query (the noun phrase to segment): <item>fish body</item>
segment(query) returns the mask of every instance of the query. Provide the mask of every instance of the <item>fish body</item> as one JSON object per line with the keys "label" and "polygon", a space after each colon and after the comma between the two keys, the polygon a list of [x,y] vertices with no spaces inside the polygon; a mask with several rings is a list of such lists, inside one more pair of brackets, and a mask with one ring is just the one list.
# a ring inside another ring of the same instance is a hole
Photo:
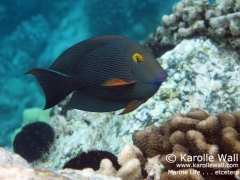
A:
{"label": "fish body", "polygon": [[155,94],[163,81],[167,78],[167,74],[149,51],[139,44],[123,36],[113,35],[107,35],[91,38],[74,45],[61,54],[48,69],[43,69],[35,68],[27,72],[27,74],[33,74],[37,79],[44,91],[46,99],[45,109],[50,108],[62,101],[66,96],[73,92],[73,94],[68,104],[69,107],[82,110],[96,112],[105,112],[114,111],[119,109],[126,108],[122,113],[123,114],[133,111],[143,103],[150,97]]}

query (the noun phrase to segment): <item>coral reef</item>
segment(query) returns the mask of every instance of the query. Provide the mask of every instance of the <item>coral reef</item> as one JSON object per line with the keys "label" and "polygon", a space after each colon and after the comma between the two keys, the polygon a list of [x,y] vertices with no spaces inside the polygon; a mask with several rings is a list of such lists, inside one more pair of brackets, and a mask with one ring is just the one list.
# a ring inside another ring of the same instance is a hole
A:
{"label": "coral reef", "polygon": [[[185,114],[177,114],[162,126],[156,123],[145,130],[134,132],[133,137],[133,143],[140,147],[128,145],[122,148],[117,160],[120,166],[115,167],[116,159],[110,161],[108,153],[101,156],[101,151],[90,151],[87,153],[82,153],[77,157],[83,156],[89,160],[92,155],[97,163],[97,166],[86,166],[86,161],[81,171],[77,170],[72,165],[65,167],[68,169],[50,171],[46,169],[41,169],[42,175],[47,178],[51,176],[58,178],[65,177],[73,178],[77,175],[85,177],[87,173],[89,178],[111,178],[118,177],[123,180],[140,180],[144,178],[157,180],[164,179],[222,179],[226,178],[231,179],[238,178],[238,168],[240,164],[238,159],[240,156],[240,148],[239,133],[236,128],[238,128],[240,123],[240,110],[232,113],[226,112],[220,112],[216,114],[209,114],[202,110],[195,109]],[[22,160],[14,160],[20,157],[0,148],[0,157],[4,160],[2,165],[0,165],[0,172],[4,170],[11,170],[12,173],[19,169],[24,173],[27,169],[31,174],[25,173],[25,177],[36,177],[39,172],[39,168],[30,168],[26,161]],[[79,165],[84,158],[75,158],[73,163]],[[230,172],[224,175],[218,175],[217,172]],[[38,162],[32,165],[44,166]],[[148,175],[143,175],[145,169]],[[11,172],[6,177],[12,177]],[[174,158],[176,159],[169,158],[169,154]],[[147,163],[144,159],[148,158]],[[156,140],[160,137],[160,141]]]}
{"label": "coral reef", "polygon": [[42,122],[36,122],[27,125],[23,127],[21,131],[17,134],[13,142],[13,146],[14,152],[19,154],[29,162],[35,161],[39,159],[45,154],[48,152],[54,140],[54,132],[51,126],[46,123]]}
{"label": "coral reef", "polygon": [[[207,179],[215,177],[222,178],[214,172],[219,171],[230,171],[234,172],[239,167],[240,147],[239,132],[235,129],[239,124],[240,118],[240,111],[234,112],[232,113],[224,112],[208,115],[205,111],[196,109],[184,115],[180,114],[175,115],[172,119],[168,120],[164,125],[158,128],[151,126],[154,131],[143,130],[133,134],[133,142],[143,153],[147,157],[152,157],[156,155],[160,155],[160,159],[158,163],[161,163],[168,172],[165,172],[161,173],[161,179],[174,179],[174,175],[169,172],[174,171],[186,171],[185,176],[178,177]],[[158,137],[160,140],[149,141],[146,137],[155,136],[156,140]],[[193,173],[195,176],[190,177],[191,173],[187,173],[189,171],[199,171],[199,173]],[[174,161],[169,160],[169,154],[175,157]],[[161,148],[156,149],[155,147],[156,141]],[[224,177],[233,178],[233,173]],[[207,166],[201,166],[201,163],[207,163]],[[195,157],[202,157],[201,161]],[[185,165],[180,167],[178,165],[180,164]],[[187,169],[191,167],[194,169]],[[155,154],[151,153],[155,151]]]}
{"label": "coral reef", "polygon": [[[239,94],[240,86],[239,82],[240,76],[239,71],[239,67],[236,62],[235,57],[233,52],[225,51],[219,49],[208,40],[196,39],[198,40],[186,40],[181,43],[173,50],[165,54],[159,61],[162,61],[162,66],[168,70],[169,77],[167,81],[162,84],[162,88],[151,98],[134,112],[121,116],[118,115],[121,111],[106,113],[96,113],[86,112],[74,109],[66,111],[63,105],[54,107],[51,116],[50,124],[53,128],[56,135],[56,139],[47,161],[38,161],[37,164],[53,170],[63,167],[67,159],[75,156],[81,152],[86,152],[90,149],[95,149],[106,150],[114,154],[119,154],[121,147],[132,141],[132,133],[137,130],[141,130],[156,122],[160,125],[177,113],[188,114],[189,118],[205,120],[209,116],[205,113],[187,113],[193,108],[200,108],[206,110],[209,114],[214,113],[218,113],[221,111],[236,111],[240,104],[240,98]],[[182,132],[176,132],[175,136],[185,141]],[[165,141],[164,147],[171,149],[169,141]],[[199,123],[198,128],[200,129],[205,125]],[[168,132],[165,124],[165,128],[160,131]],[[193,126],[195,122],[191,122],[190,126],[187,130]],[[152,136],[150,140],[154,140],[154,136]],[[215,123],[213,118],[211,122]],[[214,135],[211,139],[214,141]],[[158,148],[158,145],[152,146]],[[173,135],[172,141],[175,140]],[[150,127],[148,131],[152,131]],[[155,150],[151,152],[155,154]],[[169,137],[173,134],[168,134]]]}
{"label": "coral reef", "polygon": [[240,22],[239,1],[217,0],[211,7],[207,0],[187,0],[189,1],[183,0],[179,2],[174,4],[172,8],[173,10],[173,14],[163,16],[162,21],[164,26],[159,26],[157,29],[155,34],[150,34],[148,40],[145,41],[145,46],[152,50],[153,54],[157,57],[161,56],[164,53],[168,50],[174,47],[184,39],[188,38],[192,38],[201,36],[209,38],[216,42],[219,46],[224,47],[235,49],[240,51],[240,32],[239,28]]}

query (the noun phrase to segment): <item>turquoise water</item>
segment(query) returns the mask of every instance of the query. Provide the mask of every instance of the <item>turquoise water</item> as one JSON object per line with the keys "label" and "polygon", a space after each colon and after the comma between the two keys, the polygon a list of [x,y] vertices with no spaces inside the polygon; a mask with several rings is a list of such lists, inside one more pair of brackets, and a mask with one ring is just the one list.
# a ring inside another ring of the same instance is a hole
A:
{"label": "turquoise water", "polygon": [[1,85],[0,102],[0,122],[1,126],[0,137],[0,146],[4,147],[11,148],[11,137],[15,129],[20,127],[23,120],[22,116],[24,109],[37,107],[43,109],[45,101],[43,93],[36,80],[31,75],[24,75],[25,72],[34,67],[46,68],[68,47],[78,42],[93,36],[104,34],[121,34],[140,42],[147,38],[150,33],[155,32],[157,26],[161,25],[161,17],[165,14],[171,14],[172,5],[178,0],[121,0],[71,0],[67,1],[63,0],[0,0],[0,41],[1,45],[0,52],[0,81]]}

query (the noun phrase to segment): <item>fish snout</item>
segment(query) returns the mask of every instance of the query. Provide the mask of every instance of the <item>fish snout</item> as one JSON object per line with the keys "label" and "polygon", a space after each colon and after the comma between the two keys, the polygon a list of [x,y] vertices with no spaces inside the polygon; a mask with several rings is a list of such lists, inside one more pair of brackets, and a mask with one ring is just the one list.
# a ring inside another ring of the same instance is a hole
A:
{"label": "fish snout", "polygon": [[164,71],[162,71],[162,72],[158,74],[158,81],[160,84],[166,80],[168,76],[168,74]]}

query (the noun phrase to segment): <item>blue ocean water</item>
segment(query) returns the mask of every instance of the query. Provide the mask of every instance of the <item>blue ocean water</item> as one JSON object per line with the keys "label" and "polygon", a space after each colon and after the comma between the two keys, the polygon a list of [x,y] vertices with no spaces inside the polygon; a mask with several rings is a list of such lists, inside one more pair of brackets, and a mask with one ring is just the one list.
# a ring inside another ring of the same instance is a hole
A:
{"label": "blue ocean water", "polygon": [[22,114],[24,109],[36,107],[43,108],[45,101],[43,93],[36,80],[31,75],[24,75],[25,72],[34,67],[48,68],[53,61],[66,49],[72,45],[78,42],[96,35],[109,34],[121,34],[140,42],[148,37],[148,35],[156,30],[157,26],[161,25],[161,17],[165,14],[172,14],[172,5],[179,0],[176,0],[112,0],[17,0],[0,0],[0,41],[1,45],[0,50],[0,82],[1,86],[0,101],[0,122],[1,126],[0,137],[0,147],[11,148],[11,137],[15,129],[20,127],[23,121]]}

